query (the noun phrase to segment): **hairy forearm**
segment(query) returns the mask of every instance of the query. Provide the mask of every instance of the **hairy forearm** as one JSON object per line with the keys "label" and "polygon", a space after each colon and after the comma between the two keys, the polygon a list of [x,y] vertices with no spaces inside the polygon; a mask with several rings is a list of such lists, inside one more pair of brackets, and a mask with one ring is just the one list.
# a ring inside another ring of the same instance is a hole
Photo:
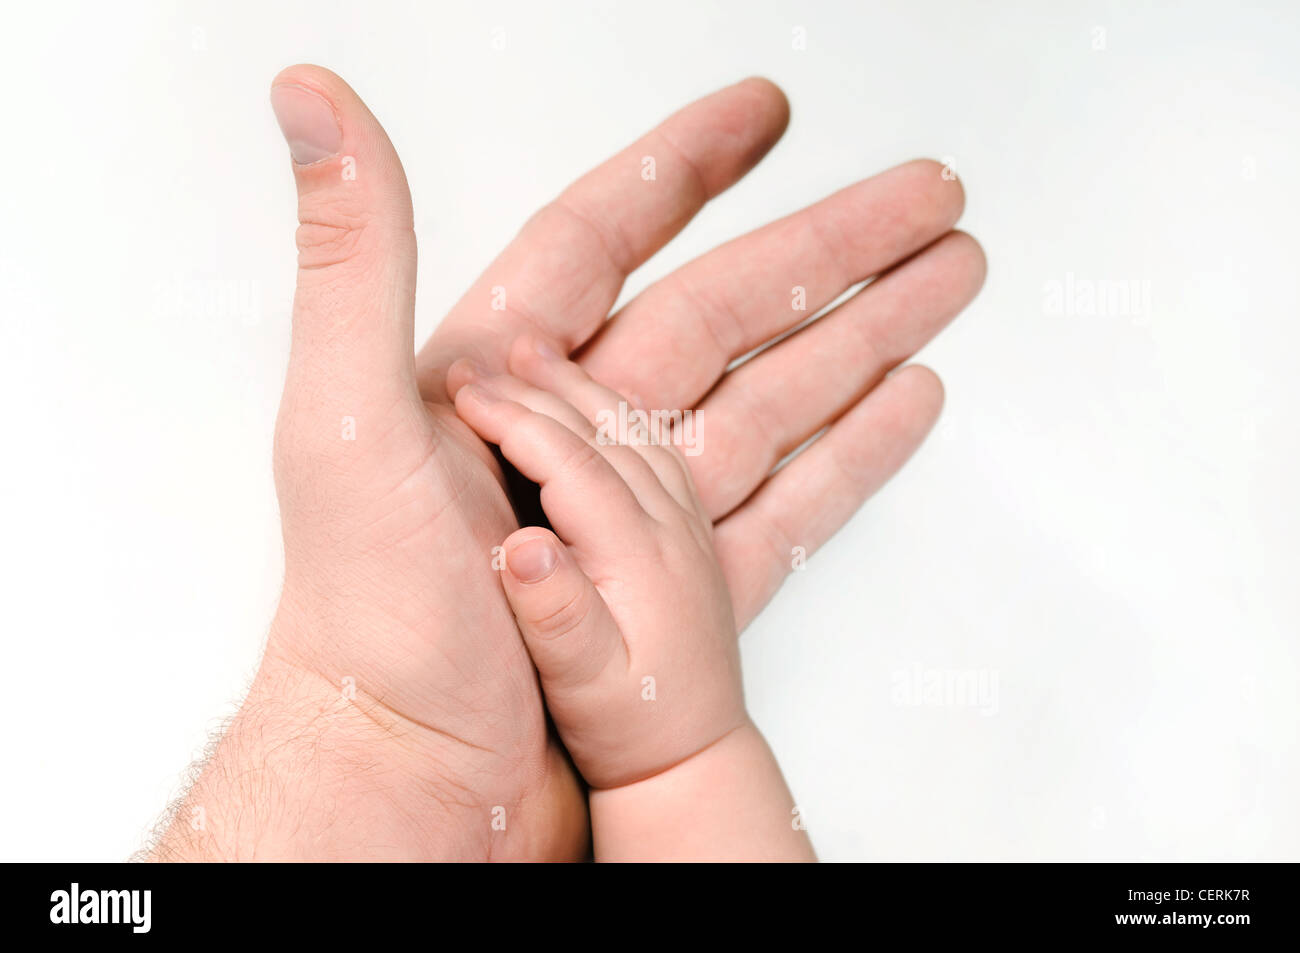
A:
{"label": "hairy forearm", "polygon": [[590,806],[596,860],[601,861],[815,861],[810,839],[797,821],[794,802],[773,754],[753,722],[747,722],[700,753],[651,778],[617,788],[591,791]]}
{"label": "hairy forearm", "polygon": [[[413,790],[410,775],[416,765],[408,763],[391,728],[374,722],[359,705],[322,678],[269,657],[263,664],[245,702],[197,774],[192,787],[172,812],[147,856],[152,861],[197,861],[403,859],[428,855],[431,843],[439,856],[449,859],[481,859],[487,850],[478,826],[464,824],[449,800],[427,790]],[[384,810],[373,808],[377,798]]]}

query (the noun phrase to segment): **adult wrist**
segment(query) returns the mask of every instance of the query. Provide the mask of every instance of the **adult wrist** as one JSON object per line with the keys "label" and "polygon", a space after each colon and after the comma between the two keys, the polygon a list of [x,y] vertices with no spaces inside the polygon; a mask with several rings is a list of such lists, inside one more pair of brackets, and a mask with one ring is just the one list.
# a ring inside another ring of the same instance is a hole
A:
{"label": "adult wrist", "polygon": [[[411,781],[414,777],[428,778],[431,765],[415,763],[415,753],[402,748],[399,731],[375,719],[347,685],[334,685],[322,675],[281,651],[280,633],[273,629],[267,650],[245,700],[202,764],[195,765],[193,786],[171,810],[157,841],[146,853],[147,859],[164,861],[285,860],[427,857],[433,844],[437,855],[448,859],[482,857],[480,826],[454,821],[452,798],[439,798],[435,786]],[[382,809],[367,809],[367,798],[382,798]]]}

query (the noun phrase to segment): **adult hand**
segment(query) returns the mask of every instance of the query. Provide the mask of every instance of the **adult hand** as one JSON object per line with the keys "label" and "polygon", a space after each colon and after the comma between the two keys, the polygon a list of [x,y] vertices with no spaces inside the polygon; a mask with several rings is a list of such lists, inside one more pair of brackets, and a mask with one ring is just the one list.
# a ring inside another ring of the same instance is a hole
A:
{"label": "adult hand", "polygon": [[[701,497],[715,520],[716,544],[743,627],[781,584],[794,544],[812,552],[907,458],[936,418],[942,393],[935,377],[918,367],[884,377],[956,314],[979,288],[984,260],[972,239],[948,232],[962,209],[962,191],[931,162],[909,163],[706,254],[654,285],[605,325],[623,279],[772,147],[788,120],[784,96],[765,80],[748,80],[688,106],[642,140],[584,177],[534,217],[456,306],[418,356],[414,354],[415,241],[409,192],[400,162],[380,125],[346,84],[323,68],[299,66],[276,77],[271,98],[292,152],[299,196],[299,265],[290,362],[276,435],[275,465],[285,542],[285,587],[261,667],[247,699],[154,849],[159,858],[576,858],[587,850],[584,794],[563,752],[549,735],[537,681],[492,566],[492,550],[517,526],[491,453],[454,415],[445,397],[444,372],[460,356],[500,369],[512,338],[527,330],[573,352],[596,378],[657,408],[700,408],[708,422],[707,452],[691,460]],[[728,362],[783,332],[860,280],[893,268],[834,312],[727,375]],[[831,430],[768,481],[773,463],[832,420]],[[808,312],[791,310],[792,287],[804,287]],[[640,177],[645,155],[656,158],[655,180]]]}

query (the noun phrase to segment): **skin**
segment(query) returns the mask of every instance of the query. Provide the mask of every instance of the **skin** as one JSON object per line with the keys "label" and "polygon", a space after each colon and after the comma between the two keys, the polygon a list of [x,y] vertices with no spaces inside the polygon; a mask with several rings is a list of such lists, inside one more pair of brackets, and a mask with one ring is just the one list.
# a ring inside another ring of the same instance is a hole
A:
{"label": "skin", "polygon": [[798,811],[773,756],[746,712],[733,604],[712,546],[712,522],[701,504],[673,426],[629,427],[626,437],[604,423],[629,413],[625,400],[541,342],[525,338],[512,350],[509,375],[484,375],[466,361],[453,365],[449,386],[460,417],[541,489],[542,504],[555,533],[535,526],[518,530],[504,542],[503,585],[539,677],[556,728],[589,790],[596,860],[815,860],[807,834],[790,817]]}
{"label": "skin", "polygon": [[[693,103],[570,187],[530,219],[416,353],[413,336],[416,249],[409,189],[400,162],[380,124],[343,80],[319,67],[295,66],[275,77],[272,98],[297,160],[299,262],[290,358],[273,451],[285,549],[284,590],[251,691],[150,852],[157,859],[577,859],[590,850],[586,795],[563,748],[548,731],[539,682],[492,564],[492,549],[518,528],[497,464],[482,440],[455,415],[446,391],[448,367],[468,357],[490,372],[504,371],[510,342],[527,332],[577,360],[595,379],[652,407],[701,409],[711,451],[688,461],[740,630],[780,587],[796,544],[813,553],[915,450],[938,415],[943,392],[934,374],[915,365],[890,373],[964,308],[983,282],[984,258],[972,238],[950,230],[963,209],[962,188],[928,160],[902,165],[720,247],[655,283],[607,321],[624,278],[771,149],[789,120],[786,100],[772,83],[752,78]],[[728,363],[792,327],[858,281],[884,273],[835,312],[728,374]],[[337,138],[326,152],[303,151],[300,115],[323,104]],[[828,432],[770,479],[772,464],[828,424]],[[794,285],[806,287],[807,312],[790,309]],[[656,181],[639,176],[645,154],[657,157]],[[493,287],[506,288],[505,310],[495,310]]]}

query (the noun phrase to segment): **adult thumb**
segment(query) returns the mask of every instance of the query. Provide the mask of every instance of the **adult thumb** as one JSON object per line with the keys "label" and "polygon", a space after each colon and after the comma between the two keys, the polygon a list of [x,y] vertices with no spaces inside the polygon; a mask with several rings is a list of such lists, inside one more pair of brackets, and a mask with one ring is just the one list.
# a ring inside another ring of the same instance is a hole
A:
{"label": "adult thumb", "polygon": [[293,313],[290,384],[305,383],[311,392],[342,389],[351,397],[372,396],[384,400],[404,391],[415,397],[413,343],[416,250],[410,194],[402,165],[383,128],[353,90],[335,74],[318,66],[300,65],[283,70],[272,82],[271,104],[290,150],[298,197],[298,271]]}

